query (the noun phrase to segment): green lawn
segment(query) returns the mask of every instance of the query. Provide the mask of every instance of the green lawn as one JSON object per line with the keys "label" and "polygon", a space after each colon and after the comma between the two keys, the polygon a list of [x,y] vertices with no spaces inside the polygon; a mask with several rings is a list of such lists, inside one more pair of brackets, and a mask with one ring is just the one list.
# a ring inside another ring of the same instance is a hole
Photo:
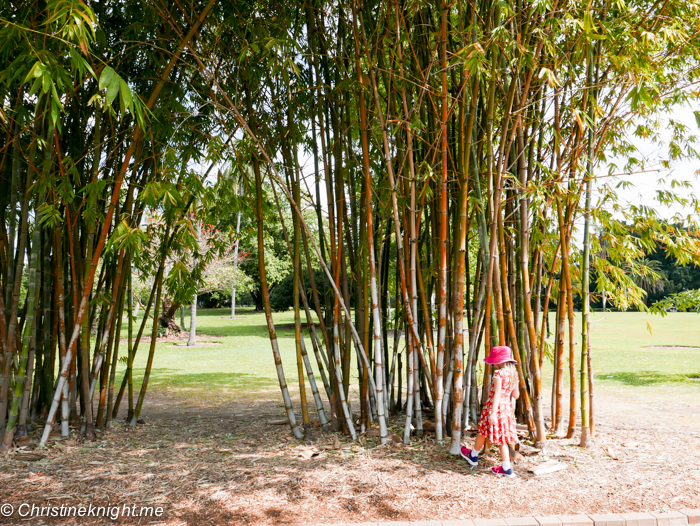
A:
{"label": "green lawn", "polygon": [[[700,393],[700,382],[691,377],[700,377],[700,315],[692,313],[674,313],[664,317],[635,313],[593,313],[591,326],[593,360],[598,400],[605,403],[632,400],[657,404],[665,401],[685,405],[696,405]],[[264,315],[240,308],[234,321],[228,309],[199,310],[197,323],[200,342],[222,342],[218,345],[191,348],[165,343],[157,344],[149,390],[185,395],[195,403],[224,403],[230,399],[252,398],[264,394],[275,396],[277,381]],[[296,383],[296,366],[294,352],[293,315],[291,311],[274,315],[281,352],[287,378],[294,394]],[[148,352],[149,343],[141,343],[136,360],[136,381],[140,383]],[[545,361],[544,374],[545,386],[551,385],[552,364]],[[120,354],[126,353],[126,346],[122,343]],[[577,324],[576,333],[580,339],[580,329]],[[307,337],[307,349],[312,350]]]}
{"label": "green lawn", "polygon": [[693,384],[691,376],[700,376],[700,316],[695,313],[672,313],[665,317],[647,315],[643,313],[596,313],[592,318],[592,331],[596,376],[601,381],[609,380],[625,386],[638,387],[656,386],[660,384],[676,383],[689,385]]}
{"label": "green lawn", "polygon": [[[650,423],[691,425],[700,428],[700,414],[698,410],[700,397],[700,315],[693,313],[670,313],[665,317],[635,312],[596,312],[591,315],[591,336],[594,388],[597,415],[621,419],[628,422],[641,418]],[[551,362],[545,361],[543,372],[546,407],[550,405],[553,368]],[[577,311],[576,326],[577,355],[576,362],[576,383],[580,382],[580,315]],[[567,359],[565,374],[565,383],[568,389],[569,371]],[[551,316],[551,329],[555,330],[554,315]],[[568,337],[566,351],[568,357]]]}
{"label": "green lawn", "polygon": [[[267,328],[264,315],[248,309],[237,309],[236,319],[230,319],[230,309],[199,309],[197,317],[197,343],[214,343],[214,345],[189,347],[171,342],[158,342],[148,390],[176,392],[183,395],[190,395],[201,402],[203,398],[213,402],[218,398],[234,393],[239,397],[250,397],[278,385]],[[286,376],[295,374],[294,330],[287,328],[280,328],[277,332]],[[141,342],[135,362],[135,382],[141,383],[150,344]],[[275,323],[281,325],[293,324],[293,312],[275,314]],[[126,353],[126,346],[122,342],[120,354]],[[126,337],[126,331],[122,329],[122,338]],[[124,370],[124,365],[120,364],[119,370]],[[189,327],[189,315],[185,323]]]}
{"label": "green lawn", "polygon": [[651,423],[692,425],[700,429],[700,317],[697,313],[670,313],[664,317],[639,313],[595,313],[592,318],[592,344],[597,400],[601,409],[600,414],[633,418],[640,417]]}

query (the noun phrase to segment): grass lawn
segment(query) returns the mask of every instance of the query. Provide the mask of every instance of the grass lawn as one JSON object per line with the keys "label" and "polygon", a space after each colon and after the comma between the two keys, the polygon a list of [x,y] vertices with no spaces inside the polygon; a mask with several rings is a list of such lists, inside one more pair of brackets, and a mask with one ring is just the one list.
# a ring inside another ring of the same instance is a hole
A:
{"label": "grass lawn", "polygon": [[593,360],[596,384],[596,395],[601,407],[601,413],[633,419],[639,417],[663,422],[690,425],[700,428],[700,327],[700,316],[696,313],[670,313],[664,317],[642,313],[593,313],[591,326]]}
{"label": "grass lawn", "polygon": [[683,384],[693,387],[692,375],[700,377],[700,315],[693,313],[672,313],[665,317],[648,315],[643,313],[595,313],[592,317],[591,329],[596,378],[604,383],[609,380],[608,383],[634,387],[643,387],[674,383]]}
{"label": "grass lawn", "polygon": [[[148,390],[175,392],[181,395],[190,395],[200,403],[206,399],[210,403],[234,393],[238,397],[250,397],[278,385],[267,327],[264,314],[238,308],[235,319],[230,319],[230,309],[199,309],[197,316],[197,343],[209,345],[187,347],[184,342],[157,342]],[[286,376],[295,374],[294,330],[280,327],[277,333]],[[139,346],[134,366],[135,372],[134,382],[140,385],[142,379],[150,344],[142,341]],[[293,311],[275,315],[275,323],[283,326],[293,323]],[[126,345],[122,342],[120,352],[122,356],[126,351]],[[119,370],[125,370],[125,365],[120,363]],[[126,331],[122,330],[122,338],[126,337]],[[189,315],[186,322],[189,327]],[[150,327],[145,333],[150,333]]]}
{"label": "grass lawn", "polygon": [[[609,406],[605,412],[628,411],[624,402],[632,400],[656,405],[669,404],[696,406],[700,391],[700,381],[692,378],[700,376],[700,315],[693,313],[672,313],[665,317],[636,313],[609,312],[592,314],[592,349],[598,402]],[[149,391],[178,394],[198,404],[212,404],[225,403],[233,397],[237,399],[261,396],[279,396],[275,369],[264,314],[239,308],[236,320],[231,320],[229,309],[200,310],[197,317],[198,342],[218,342],[214,345],[189,348],[169,342],[157,343]],[[274,316],[286,376],[293,395],[297,389],[294,347],[293,313],[289,311]],[[135,382],[140,384],[150,344],[143,342],[140,346],[135,364]],[[551,385],[552,365],[545,361],[544,380],[547,387]],[[122,343],[120,353],[125,354],[126,345]],[[580,328],[577,324],[576,333],[580,339]],[[311,346],[307,337],[307,346],[311,354]],[[550,399],[546,391],[546,403]]]}

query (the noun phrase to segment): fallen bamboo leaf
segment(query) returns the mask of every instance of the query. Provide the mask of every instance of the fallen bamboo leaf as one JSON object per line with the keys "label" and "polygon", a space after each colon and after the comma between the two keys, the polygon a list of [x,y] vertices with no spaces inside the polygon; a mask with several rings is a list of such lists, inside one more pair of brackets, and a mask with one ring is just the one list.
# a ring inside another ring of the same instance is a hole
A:
{"label": "fallen bamboo leaf", "polygon": [[602,449],[608,456],[614,460],[618,460],[618,454],[616,450],[612,448],[607,446],[603,446]]}
{"label": "fallen bamboo leaf", "polygon": [[553,460],[548,461],[528,469],[530,472],[537,476],[552,473],[559,471],[564,470],[568,468],[568,464]]}
{"label": "fallen bamboo leaf", "polygon": [[525,456],[533,456],[541,453],[542,450],[538,448],[534,448],[521,443],[519,450],[519,453]]}
{"label": "fallen bamboo leaf", "polygon": [[368,428],[365,434],[366,437],[380,437],[380,430],[377,428]]}
{"label": "fallen bamboo leaf", "polygon": [[403,444],[403,439],[393,432],[389,432],[389,439],[392,443],[397,444]]}
{"label": "fallen bamboo leaf", "polygon": [[315,447],[305,447],[297,448],[297,456],[305,460],[308,460],[312,458],[321,454],[320,450],[314,446]]}
{"label": "fallen bamboo leaf", "polygon": [[36,461],[44,459],[45,455],[40,454],[32,452],[19,451],[14,457],[16,460],[29,461]]}

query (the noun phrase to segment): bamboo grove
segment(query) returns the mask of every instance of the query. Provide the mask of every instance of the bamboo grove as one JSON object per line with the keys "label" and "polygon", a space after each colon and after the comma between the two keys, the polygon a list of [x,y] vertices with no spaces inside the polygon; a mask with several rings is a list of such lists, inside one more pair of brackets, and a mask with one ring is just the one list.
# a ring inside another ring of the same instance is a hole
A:
{"label": "bamboo grove", "polygon": [[[382,443],[387,440],[389,415],[405,415],[404,443],[431,421],[439,444],[450,439],[450,453],[457,454],[464,428],[477,420],[491,374],[478,364],[492,345],[510,345],[518,361],[521,395],[516,412],[539,446],[549,433],[580,437],[584,447],[595,433],[593,370],[588,320],[591,302],[602,297],[615,306],[644,308],[644,292],[631,277],[654,272],[638,262],[646,252],[662,245],[682,263],[700,262],[696,203],[663,192],[660,201],[686,204],[694,213],[668,224],[650,206],[622,207],[606,175],[645,169],[635,154],[634,136],[662,143],[667,163],[696,156],[693,134],[663,113],[697,100],[700,16],[698,1],[539,0],[275,2],[208,0],[202,3],[51,0],[2,4],[2,151],[0,161],[0,353],[2,360],[0,411],[4,451],[32,425],[44,426],[43,444],[56,425],[66,437],[71,420],[91,439],[95,426],[108,427],[124,405],[130,425],[136,425],[143,408],[160,324],[190,300],[202,274],[172,262],[173,254],[198,251],[194,224],[226,208],[244,212],[254,226],[262,304],[289,424],[298,439],[308,435],[313,410],[324,428],[356,435],[377,423]],[[280,221],[292,266],[296,364],[282,364],[270,300],[265,253],[266,221]],[[133,315],[133,277],[149,275],[151,288],[141,321]],[[141,387],[134,384],[134,359],[141,347],[148,359]],[[301,414],[295,413],[287,381],[299,383]],[[554,367],[553,391],[543,391],[544,368]],[[357,399],[350,397],[357,368]]]}

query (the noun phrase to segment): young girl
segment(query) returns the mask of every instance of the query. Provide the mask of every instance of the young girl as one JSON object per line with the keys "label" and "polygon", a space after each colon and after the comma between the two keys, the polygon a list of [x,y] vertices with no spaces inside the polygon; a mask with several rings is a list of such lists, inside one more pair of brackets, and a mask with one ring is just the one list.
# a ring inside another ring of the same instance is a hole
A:
{"label": "young girl", "polygon": [[512,478],[516,476],[510,464],[508,444],[516,441],[516,432],[514,411],[511,401],[511,397],[515,399],[519,398],[518,377],[510,347],[504,346],[492,347],[490,354],[484,361],[494,367],[494,371],[488,398],[483,407],[478,430],[478,435],[473,449],[462,446],[460,454],[471,466],[476,466],[478,461],[478,453],[482,448],[487,437],[494,444],[499,446],[502,460],[502,466],[491,468],[494,475]]}

